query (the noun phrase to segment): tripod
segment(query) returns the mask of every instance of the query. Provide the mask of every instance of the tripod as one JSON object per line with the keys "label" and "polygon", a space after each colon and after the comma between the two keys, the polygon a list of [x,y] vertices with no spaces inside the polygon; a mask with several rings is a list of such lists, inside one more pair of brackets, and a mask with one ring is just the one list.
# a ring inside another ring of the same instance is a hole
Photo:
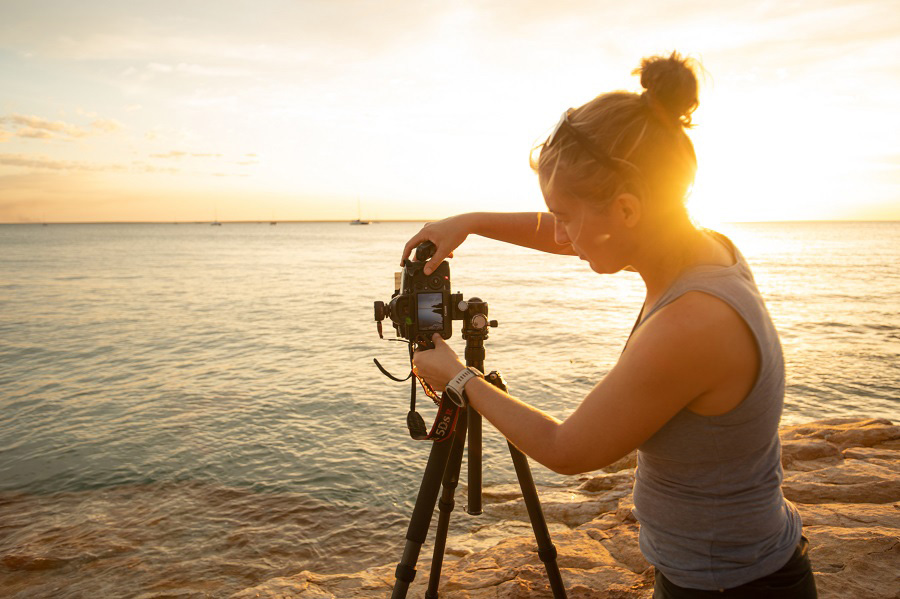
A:
{"label": "tripod", "polygon": [[[433,442],[407,532],[404,552],[395,572],[396,580],[391,599],[404,599],[416,574],[415,566],[432,518],[440,486],[444,489],[438,502],[439,515],[428,587],[425,595],[425,599],[437,599],[441,571],[451,513],[455,505],[454,494],[458,483],[467,432],[469,438],[468,467],[469,483],[467,512],[471,515],[481,515],[482,416],[468,406],[460,411],[456,428],[449,438],[438,442]],[[557,552],[550,538],[526,455],[508,441],[510,453],[538,547],[538,555],[545,566],[554,599],[566,599],[566,593],[556,560]],[[478,298],[474,298],[465,303],[462,335],[466,342],[466,365],[484,371],[484,342],[488,335],[487,304]],[[484,378],[504,391],[508,390],[499,372],[491,372]]]}

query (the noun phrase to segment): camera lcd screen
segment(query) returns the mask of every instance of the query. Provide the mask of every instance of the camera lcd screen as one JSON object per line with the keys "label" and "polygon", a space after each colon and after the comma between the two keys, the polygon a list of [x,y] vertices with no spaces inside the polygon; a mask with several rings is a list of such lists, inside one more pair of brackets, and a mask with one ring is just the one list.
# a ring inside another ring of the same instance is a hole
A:
{"label": "camera lcd screen", "polygon": [[417,307],[418,329],[421,331],[441,331],[443,328],[443,295],[440,293],[418,293],[417,298],[418,305]]}

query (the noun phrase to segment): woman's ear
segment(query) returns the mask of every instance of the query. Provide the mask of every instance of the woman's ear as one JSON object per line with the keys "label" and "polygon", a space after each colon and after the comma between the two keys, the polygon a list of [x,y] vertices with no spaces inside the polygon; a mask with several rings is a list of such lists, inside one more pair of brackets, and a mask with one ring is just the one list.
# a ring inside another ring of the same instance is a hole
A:
{"label": "woman's ear", "polygon": [[629,228],[633,228],[640,222],[642,214],[642,204],[639,198],[633,194],[629,193],[622,193],[613,200],[612,208],[617,218],[620,220],[621,224]]}

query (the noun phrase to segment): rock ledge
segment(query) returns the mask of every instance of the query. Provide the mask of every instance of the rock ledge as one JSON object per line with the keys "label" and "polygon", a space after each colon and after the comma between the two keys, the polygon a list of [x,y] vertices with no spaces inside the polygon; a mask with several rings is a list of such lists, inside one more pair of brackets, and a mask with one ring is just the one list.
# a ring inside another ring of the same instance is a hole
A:
{"label": "rock ledge", "polygon": [[[781,429],[784,495],[797,506],[802,516],[820,599],[900,599],[900,427],[884,419],[843,418],[820,420]],[[631,513],[634,458],[632,454],[593,476],[573,478],[572,488],[538,488],[569,598],[651,599],[654,571],[638,550],[638,525]],[[439,595],[446,599],[511,599],[552,597],[516,485],[485,489],[487,523],[449,537]],[[322,575],[307,571],[289,577],[277,578],[232,595],[232,599],[369,599],[390,597],[396,563],[353,573]],[[430,545],[427,541],[418,562],[418,575],[407,596],[424,597],[430,565]],[[452,528],[462,519],[454,517]]]}

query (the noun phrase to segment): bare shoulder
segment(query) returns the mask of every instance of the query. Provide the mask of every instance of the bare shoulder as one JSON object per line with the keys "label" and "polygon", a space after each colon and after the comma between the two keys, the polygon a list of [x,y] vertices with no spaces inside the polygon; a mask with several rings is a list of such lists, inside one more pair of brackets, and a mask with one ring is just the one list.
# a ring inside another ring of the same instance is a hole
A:
{"label": "bare shoulder", "polygon": [[674,333],[693,336],[710,337],[706,340],[713,342],[734,335],[740,336],[751,333],[744,320],[731,305],[716,296],[700,291],[689,291],[656,312],[638,331],[652,337],[668,336]]}
{"label": "bare shoulder", "polygon": [[744,398],[755,376],[755,347],[752,334],[742,318],[724,301],[703,292],[689,292],[653,314],[634,334],[616,364],[560,426],[559,433],[566,440],[558,472],[577,473],[593,470],[613,462],[641,445],[684,408],[703,414],[721,414],[731,409]]}
{"label": "bare shoulder", "polygon": [[690,381],[691,404],[697,403],[698,412],[723,413],[740,401],[752,385],[759,365],[758,349],[753,333],[744,319],[734,308],[722,299],[701,291],[692,291],[686,293],[654,314],[638,331],[627,348],[634,351],[634,359],[645,362],[648,358],[664,371],[680,373],[683,380]]}

